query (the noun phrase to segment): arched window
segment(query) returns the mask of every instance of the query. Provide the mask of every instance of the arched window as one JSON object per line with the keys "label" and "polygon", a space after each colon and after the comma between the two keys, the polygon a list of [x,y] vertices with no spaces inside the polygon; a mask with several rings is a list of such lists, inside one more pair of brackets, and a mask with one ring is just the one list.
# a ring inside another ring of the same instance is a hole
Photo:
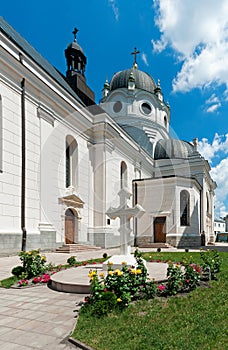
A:
{"label": "arched window", "polygon": [[73,137],[68,135],[66,138],[66,148],[65,155],[66,163],[65,167],[66,183],[66,187],[72,186],[77,187],[77,182],[78,162],[78,146],[76,141]]}
{"label": "arched window", "polygon": [[209,195],[210,194],[206,193],[206,203],[207,207],[206,205],[207,210],[207,214],[211,213],[210,212],[210,206]]}
{"label": "arched window", "polygon": [[190,224],[190,196],[188,191],[184,190],[180,192],[180,225],[183,226],[189,226]]}
{"label": "arched window", "polygon": [[121,189],[125,187],[127,187],[127,181],[128,183],[127,174],[127,166],[125,162],[123,160],[121,163],[120,175],[120,179],[121,183],[120,182],[121,188]]}
{"label": "arched window", "polygon": [[3,146],[2,135],[3,137],[2,132],[2,116],[3,118],[2,113],[2,98],[0,94],[0,172],[2,172],[2,158]]}

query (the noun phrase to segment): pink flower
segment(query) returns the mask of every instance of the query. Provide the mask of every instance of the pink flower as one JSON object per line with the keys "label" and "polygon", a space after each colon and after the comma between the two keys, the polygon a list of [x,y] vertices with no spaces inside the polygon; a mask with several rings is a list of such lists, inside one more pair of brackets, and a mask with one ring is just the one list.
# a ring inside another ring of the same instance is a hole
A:
{"label": "pink flower", "polygon": [[42,282],[44,283],[48,283],[50,280],[50,275],[48,274],[44,274],[42,277]]}
{"label": "pink flower", "polygon": [[42,281],[42,277],[40,276],[38,277],[34,277],[33,281],[32,282],[36,284],[36,283],[40,283]]}
{"label": "pink flower", "polygon": [[19,281],[18,284],[20,287],[23,286],[29,285],[28,284],[28,280],[24,279],[23,279]]}
{"label": "pink flower", "polygon": [[185,282],[188,283],[191,281],[188,279],[186,279]]}
{"label": "pink flower", "polygon": [[166,286],[164,285],[159,285],[156,287],[160,290],[158,291],[162,291],[166,289]]}

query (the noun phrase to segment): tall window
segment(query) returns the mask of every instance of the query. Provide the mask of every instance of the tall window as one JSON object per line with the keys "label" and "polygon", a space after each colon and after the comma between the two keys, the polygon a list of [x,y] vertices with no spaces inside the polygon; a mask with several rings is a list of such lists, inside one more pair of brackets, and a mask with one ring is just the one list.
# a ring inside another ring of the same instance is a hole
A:
{"label": "tall window", "polygon": [[206,193],[206,200],[207,210],[207,214],[211,213],[210,212],[210,206],[209,195],[210,194]]}
{"label": "tall window", "polygon": [[66,145],[65,158],[66,162],[65,167],[66,183],[66,187],[72,186],[77,187],[78,161],[78,146],[76,141],[73,137],[68,135],[66,139]]}
{"label": "tall window", "polygon": [[3,139],[2,128],[2,98],[0,94],[0,172],[2,172],[2,158],[3,146],[3,142],[2,137]]}
{"label": "tall window", "polygon": [[128,183],[127,174],[127,166],[125,162],[123,160],[121,163],[120,175],[121,185],[121,189],[125,187],[127,187],[127,181]]}
{"label": "tall window", "polygon": [[184,190],[180,192],[180,225],[183,226],[189,226],[190,224],[190,196],[188,191]]}

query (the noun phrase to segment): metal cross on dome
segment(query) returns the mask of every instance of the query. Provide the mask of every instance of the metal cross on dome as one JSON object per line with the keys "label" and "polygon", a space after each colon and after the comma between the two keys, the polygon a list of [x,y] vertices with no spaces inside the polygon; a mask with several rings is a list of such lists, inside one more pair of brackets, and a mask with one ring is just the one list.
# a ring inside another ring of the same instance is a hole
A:
{"label": "metal cross on dome", "polygon": [[77,33],[79,30],[75,27],[72,33],[74,36],[74,40],[76,43],[76,37]]}
{"label": "metal cross on dome", "polygon": [[137,54],[141,53],[140,52],[139,49],[138,51],[136,47],[135,47],[133,52],[130,53],[133,55],[134,55],[134,65],[137,64],[136,59]]}

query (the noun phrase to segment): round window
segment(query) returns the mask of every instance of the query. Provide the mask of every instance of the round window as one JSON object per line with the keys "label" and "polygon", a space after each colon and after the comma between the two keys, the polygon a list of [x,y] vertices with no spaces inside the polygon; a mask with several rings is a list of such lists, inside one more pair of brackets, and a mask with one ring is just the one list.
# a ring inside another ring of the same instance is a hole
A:
{"label": "round window", "polygon": [[122,107],[122,103],[119,101],[118,101],[114,103],[113,108],[114,112],[117,113],[121,111]]}
{"label": "round window", "polygon": [[147,115],[149,115],[150,114],[152,110],[150,105],[148,103],[144,102],[145,103],[142,103],[141,107],[143,112]]}

